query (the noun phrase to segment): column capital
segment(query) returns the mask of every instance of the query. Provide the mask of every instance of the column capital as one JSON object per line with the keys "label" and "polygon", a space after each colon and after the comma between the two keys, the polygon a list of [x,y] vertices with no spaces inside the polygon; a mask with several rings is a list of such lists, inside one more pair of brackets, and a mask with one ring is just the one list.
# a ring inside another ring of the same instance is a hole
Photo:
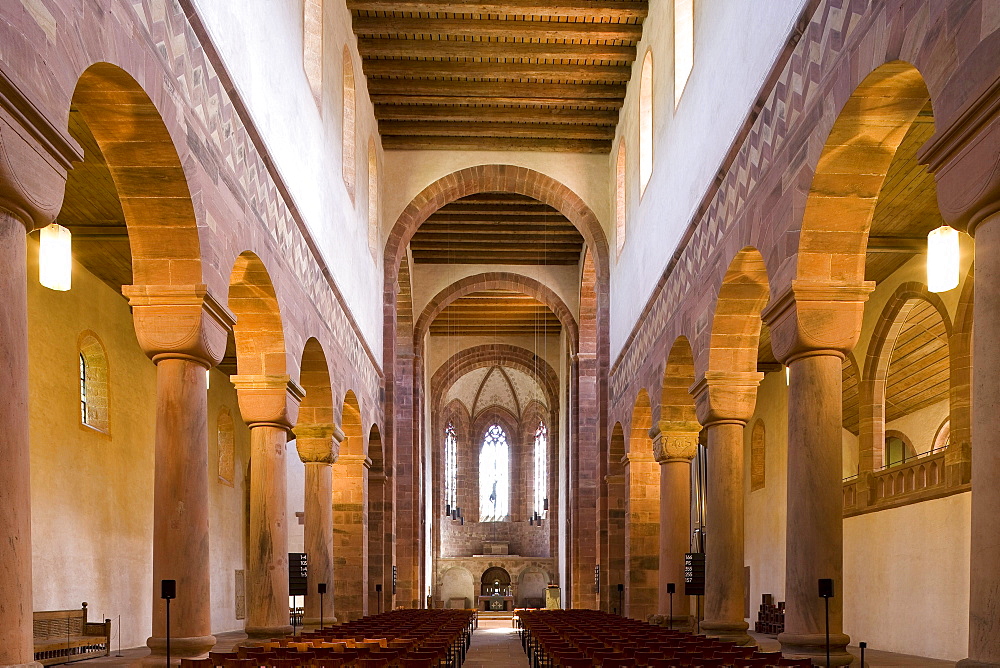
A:
{"label": "column capital", "polygon": [[706,371],[704,376],[691,388],[695,398],[697,416],[700,424],[706,426],[719,423],[734,422],[744,424],[752,417],[755,405],[756,390],[764,375],[759,372],[715,371]]}
{"label": "column capital", "polygon": [[689,462],[696,456],[700,429],[700,425],[697,426],[697,430],[676,431],[672,429],[662,430],[661,426],[657,425],[651,431],[653,442],[653,456],[658,463],[663,464],[670,462]]}
{"label": "column capital", "polygon": [[843,357],[855,347],[860,334],[865,303],[875,286],[875,282],[842,283],[793,280],[788,288],[768,304],[762,312],[762,319],[771,328],[771,346],[776,357],[787,364],[797,358],[818,354],[831,354]]}
{"label": "column capital", "polygon": [[269,425],[291,430],[297,419],[299,405],[305,394],[304,390],[286,374],[280,375],[231,375],[231,380],[237,391],[241,414],[248,426]]}
{"label": "column capital", "polygon": [[235,322],[235,316],[208,292],[206,284],[191,285],[123,285],[122,292],[127,298],[132,309],[134,326],[140,347],[154,362],[172,358],[188,358],[210,368],[220,362],[225,353],[227,338]]}
{"label": "column capital", "polygon": [[340,452],[340,443],[343,438],[343,433],[336,424],[331,423],[327,424],[313,424],[296,426],[293,431],[296,439],[296,446],[300,460],[304,463],[312,463],[333,464],[337,462]]}

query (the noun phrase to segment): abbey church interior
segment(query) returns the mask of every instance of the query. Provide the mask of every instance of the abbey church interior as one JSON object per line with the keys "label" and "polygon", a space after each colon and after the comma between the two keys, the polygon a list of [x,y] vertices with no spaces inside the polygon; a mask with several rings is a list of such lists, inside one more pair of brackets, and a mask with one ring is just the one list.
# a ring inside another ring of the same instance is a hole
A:
{"label": "abbey church interior", "polygon": [[1000,2],[981,0],[0,0],[0,668],[87,664],[197,668],[614,668],[823,666],[1000,667]]}

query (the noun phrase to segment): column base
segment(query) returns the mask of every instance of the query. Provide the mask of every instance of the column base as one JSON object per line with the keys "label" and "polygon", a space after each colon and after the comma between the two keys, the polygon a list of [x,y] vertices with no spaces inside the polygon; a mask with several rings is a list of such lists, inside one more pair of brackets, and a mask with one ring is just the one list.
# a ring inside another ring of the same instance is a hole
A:
{"label": "column base", "polygon": [[[786,656],[813,659],[816,665],[825,665],[826,651],[826,634],[807,634],[783,633],[778,635],[778,640],[781,644],[782,653]],[[846,666],[851,664],[856,658],[846,650],[851,638],[847,635],[830,633],[830,666]]]}
{"label": "column base", "polygon": [[[321,621],[317,616],[316,618],[303,618],[303,629],[314,630],[319,629]],[[321,623],[325,626],[328,626],[336,624],[337,620],[335,616],[332,615],[328,617],[324,616]]]}
{"label": "column base", "polygon": [[43,664],[36,662],[31,663],[17,664],[0,664],[0,668],[43,668]]}
{"label": "column base", "polygon": [[702,621],[700,624],[700,629],[706,636],[713,637],[742,646],[751,646],[757,643],[752,639],[747,632],[749,626],[747,622],[742,621]]}
{"label": "column base", "polygon": [[265,627],[246,627],[245,632],[250,640],[256,640],[277,638],[281,638],[292,634],[293,629],[291,625],[283,625],[285,626]]}
{"label": "column base", "polygon": [[976,660],[970,658],[966,658],[956,663],[956,668],[1000,668],[1000,663],[996,662],[984,662]]}
{"label": "column base", "polygon": [[[171,663],[182,658],[205,658],[207,654],[216,644],[216,638],[212,635],[200,637],[170,638]],[[165,665],[166,653],[166,639],[151,637],[147,639],[146,645],[150,648],[151,654],[143,659],[142,664],[148,666]]]}

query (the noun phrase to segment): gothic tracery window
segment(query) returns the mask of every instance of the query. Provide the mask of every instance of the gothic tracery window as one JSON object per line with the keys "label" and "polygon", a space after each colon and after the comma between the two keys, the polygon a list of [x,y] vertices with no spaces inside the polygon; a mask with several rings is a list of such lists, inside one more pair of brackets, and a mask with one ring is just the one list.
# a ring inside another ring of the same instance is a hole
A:
{"label": "gothic tracery window", "polygon": [[444,477],[445,499],[445,504],[449,511],[453,509],[457,508],[457,442],[456,433],[453,424],[449,422],[445,429],[445,470]]}
{"label": "gothic tracery window", "polygon": [[541,421],[535,433],[534,446],[534,481],[533,512],[540,517],[545,517],[547,491],[547,479],[548,475],[547,466],[548,451],[547,444],[547,427]]}
{"label": "gothic tracery window", "polygon": [[500,425],[494,424],[487,429],[480,454],[479,468],[480,484],[480,522],[505,521],[509,514],[509,446],[505,432]]}

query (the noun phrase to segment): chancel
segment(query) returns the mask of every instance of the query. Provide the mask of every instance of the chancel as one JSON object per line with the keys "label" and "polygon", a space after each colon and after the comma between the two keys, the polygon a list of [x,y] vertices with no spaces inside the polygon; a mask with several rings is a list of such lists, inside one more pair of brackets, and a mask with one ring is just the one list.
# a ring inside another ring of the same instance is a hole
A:
{"label": "chancel", "polygon": [[0,668],[84,662],[205,668],[544,666],[847,666],[889,666],[1000,666],[1000,286],[1000,102],[1000,6],[992,0],[0,0]]}

